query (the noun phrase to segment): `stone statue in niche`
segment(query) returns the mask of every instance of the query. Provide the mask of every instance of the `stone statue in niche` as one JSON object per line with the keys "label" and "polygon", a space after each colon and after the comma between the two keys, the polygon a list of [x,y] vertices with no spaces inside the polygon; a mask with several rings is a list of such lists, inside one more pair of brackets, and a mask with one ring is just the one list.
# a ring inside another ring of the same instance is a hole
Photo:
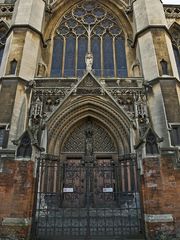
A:
{"label": "stone statue in niche", "polygon": [[92,71],[93,61],[93,54],[89,52],[88,52],[85,57],[86,69],[88,71]]}
{"label": "stone statue in niche", "polygon": [[160,62],[162,70],[162,75],[169,75],[168,69],[168,65],[167,60],[166,62],[163,58]]}
{"label": "stone statue in niche", "polygon": [[93,154],[93,135],[92,122],[90,121],[88,121],[87,126],[85,130],[85,155],[88,156],[92,156]]}
{"label": "stone statue in niche", "polygon": [[32,106],[30,114],[29,127],[30,130],[33,138],[33,144],[38,145],[39,147],[40,143],[42,131],[45,129],[45,118],[47,117],[45,113],[41,110],[43,110],[43,104],[42,99],[41,99],[38,97]]}

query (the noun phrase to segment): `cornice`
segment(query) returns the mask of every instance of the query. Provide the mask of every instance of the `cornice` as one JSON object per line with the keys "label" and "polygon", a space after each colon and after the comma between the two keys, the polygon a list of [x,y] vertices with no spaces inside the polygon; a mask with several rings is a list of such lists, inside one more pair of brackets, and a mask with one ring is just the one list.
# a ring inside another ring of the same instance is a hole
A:
{"label": "cornice", "polygon": [[42,33],[35,28],[28,24],[13,24],[15,25],[11,25],[11,26],[7,32],[6,36],[8,37],[12,31],[14,31],[16,29],[28,29],[32,31],[33,32],[34,32],[39,35],[40,38],[44,48],[45,47],[47,46],[47,45],[45,41]]}
{"label": "cornice", "polygon": [[138,38],[142,36],[148,32],[149,31],[154,30],[156,29],[165,31],[169,36],[171,39],[171,35],[168,28],[166,27],[168,26],[162,25],[149,25],[147,26],[141,30],[137,32],[134,36],[133,43],[132,42],[132,47],[136,47],[135,46],[137,43]]}

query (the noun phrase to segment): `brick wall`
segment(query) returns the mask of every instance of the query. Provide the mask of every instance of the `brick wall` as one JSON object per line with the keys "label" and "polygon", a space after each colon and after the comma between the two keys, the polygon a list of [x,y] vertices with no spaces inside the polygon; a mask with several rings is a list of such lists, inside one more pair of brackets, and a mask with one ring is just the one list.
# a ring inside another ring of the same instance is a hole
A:
{"label": "brick wall", "polygon": [[34,163],[31,161],[24,161],[4,160],[2,166],[0,174],[0,237],[6,236],[10,236],[14,239],[18,238],[19,239],[23,239],[29,234],[31,221],[32,212],[34,181],[33,175],[33,171]]}
{"label": "brick wall", "polygon": [[180,170],[176,169],[174,163],[175,157],[164,153],[161,157],[153,158],[147,158],[143,160],[144,168],[143,187],[142,185],[143,193],[143,199],[145,219],[145,226],[148,238],[153,240],[158,239],[180,239]]}

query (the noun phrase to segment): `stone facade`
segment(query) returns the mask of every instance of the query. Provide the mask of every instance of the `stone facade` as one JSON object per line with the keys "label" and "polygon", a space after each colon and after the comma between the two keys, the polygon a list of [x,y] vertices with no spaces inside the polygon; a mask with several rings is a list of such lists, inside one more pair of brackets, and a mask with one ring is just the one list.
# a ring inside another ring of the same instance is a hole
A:
{"label": "stone facade", "polygon": [[[19,240],[28,239],[44,239],[36,236],[37,214],[37,207],[39,203],[39,193],[47,194],[40,184],[44,181],[40,177],[43,169],[40,164],[43,153],[47,162],[51,159],[53,163],[54,171],[59,171],[54,161],[68,165],[68,161],[73,164],[74,159],[83,159],[81,167],[94,166],[94,162],[109,161],[114,164],[127,160],[125,156],[133,154],[137,155],[137,170],[140,197],[141,221],[138,237],[149,240],[162,239],[180,239],[180,82],[180,6],[167,5],[163,6],[160,0],[110,0],[99,0],[97,4],[94,0],[27,0],[2,0],[0,4],[0,53],[2,57],[0,72],[0,224],[0,239],[15,239]],[[77,72],[74,76],[64,71],[69,63],[65,57],[66,52],[65,46],[61,52],[62,58],[62,76],[52,76],[52,70],[55,45],[55,36],[64,41],[64,46],[68,43],[68,37],[76,32],[75,68]],[[101,41],[101,51],[103,51],[103,38],[110,34],[113,38],[113,51],[114,71],[113,76],[105,76],[105,64],[103,59],[105,52],[101,53],[101,67],[96,69],[97,59],[91,50],[95,32],[92,28],[93,23],[87,21],[96,21]],[[118,75],[118,68],[119,54],[116,50],[116,44],[117,36],[123,36],[124,46],[121,50],[126,56],[125,76]],[[80,55],[78,48],[79,35],[77,26],[73,26],[74,22],[86,31],[83,36],[88,39],[88,46],[84,55]],[[47,181],[53,182],[51,194],[57,193],[55,184],[58,178],[61,186],[65,183],[57,175],[49,173]],[[82,74],[78,76],[78,67],[79,55],[83,60],[84,68],[80,69]],[[107,27],[101,22],[101,18],[113,23],[116,27]],[[128,190],[129,197],[137,195],[137,190]],[[98,12],[92,14],[91,4],[97,7]],[[127,183],[131,181],[127,166]],[[68,14],[74,17],[70,26]],[[118,172],[116,180],[123,176],[122,172]],[[48,210],[47,198],[43,207]],[[113,188],[108,186],[102,189],[110,189],[113,193]],[[81,15],[74,15],[78,8]],[[107,34],[102,33],[102,28]],[[130,238],[136,240],[136,236]],[[129,211],[129,204],[126,210]]]}

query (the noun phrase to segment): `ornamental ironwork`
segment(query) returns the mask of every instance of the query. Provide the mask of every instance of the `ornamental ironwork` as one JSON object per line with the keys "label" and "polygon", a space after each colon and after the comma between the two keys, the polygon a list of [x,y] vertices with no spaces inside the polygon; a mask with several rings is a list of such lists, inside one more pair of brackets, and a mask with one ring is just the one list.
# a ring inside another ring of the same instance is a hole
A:
{"label": "ornamental ironwork", "polygon": [[129,156],[115,162],[110,158],[102,159],[97,159],[94,163],[85,163],[80,159],[69,158],[62,163],[61,159],[54,160],[42,157],[38,161],[37,176],[38,180],[37,197],[37,207],[34,214],[32,237],[33,240],[56,239],[64,240],[67,239],[120,239],[124,239],[140,232],[142,229],[140,205],[140,197],[138,183],[139,176],[137,166],[137,160],[135,156]]}

